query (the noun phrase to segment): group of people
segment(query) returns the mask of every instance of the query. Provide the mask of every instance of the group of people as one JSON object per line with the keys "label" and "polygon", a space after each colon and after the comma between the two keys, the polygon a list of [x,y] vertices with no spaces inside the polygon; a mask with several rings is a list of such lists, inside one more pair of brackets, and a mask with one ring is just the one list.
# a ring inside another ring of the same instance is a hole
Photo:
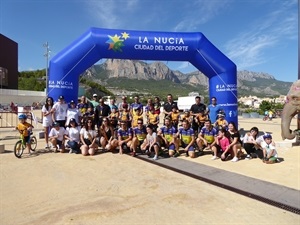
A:
{"label": "group of people", "polygon": [[[180,113],[172,95],[168,95],[165,103],[161,105],[159,97],[148,99],[146,107],[140,101],[139,96],[135,96],[132,104],[128,104],[126,96],[122,96],[122,101],[117,105],[114,99],[110,99],[110,104],[105,104],[105,98],[100,98],[95,94],[90,102],[83,95],[77,105],[73,100],[68,104],[64,101],[64,97],[60,96],[56,102],[49,96],[42,109],[45,134],[46,148],[52,147],[55,152],[64,152],[68,147],[70,153],[80,153],[84,155],[94,155],[99,147],[105,151],[120,152],[118,153],[130,152],[133,157],[139,152],[148,155],[157,161],[160,154],[167,154],[171,157],[176,157],[182,154],[193,158],[204,153],[204,151],[210,151],[213,155],[212,160],[220,158],[224,161],[229,160],[236,163],[242,156],[242,148],[246,151],[246,159],[258,157],[268,163],[276,161],[277,155],[271,135],[266,135],[257,139],[258,131],[255,127],[242,139],[235,123],[226,121],[223,109],[218,105],[215,97],[211,98],[211,103],[207,106],[201,102],[201,97],[195,96],[195,103],[191,108]],[[161,113],[164,113],[163,125],[159,126]]]}

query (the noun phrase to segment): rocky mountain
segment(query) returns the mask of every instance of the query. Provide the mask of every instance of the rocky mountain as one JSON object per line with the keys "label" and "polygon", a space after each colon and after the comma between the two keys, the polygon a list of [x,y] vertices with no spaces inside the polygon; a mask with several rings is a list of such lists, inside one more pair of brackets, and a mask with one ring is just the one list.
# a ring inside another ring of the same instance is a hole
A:
{"label": "rocky mountain", "polygon": [[[108,59],[103,64],[95,65],[88,69],[83,75],[88,78],[95,80],[102,84],[115,88],[118,87],[118,83],[122,82],[124,88],[124,83],[130,83],[129,80],[134,80],[139,83],[143,82],[146,86],[147,82],[153,86],[153,81],[167,81],[173,83],[178,88],[182,87],[189,89],[188,86],[195,90],[200,89],[205,92],[207,92],[209,84],[208,78],[199,71],[197,71],[185,74],[179,71],[174,71],[167,67],[164,63],[160,62],[147,63],[142,61],[132,60]],[[260,95],[277,96],[282,94],[284,95],[288,92],[291,82],[285,82],[276,80],[273,76],[266,73],[260,73],[243,70],[237,72],[238,82],[238,92],[239,96],[248,95]]]}

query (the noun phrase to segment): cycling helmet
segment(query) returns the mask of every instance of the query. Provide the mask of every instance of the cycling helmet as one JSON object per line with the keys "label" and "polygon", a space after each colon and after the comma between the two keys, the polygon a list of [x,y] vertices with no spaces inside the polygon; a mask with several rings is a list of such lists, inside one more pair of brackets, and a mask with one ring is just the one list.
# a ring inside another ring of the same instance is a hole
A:
{"label": "cycling helmet", "polygon": [[18,119],[27,119],[27,116],[24,114],[20,114],[18,117]]}
{"label": "cycling helmet", "polygon": [[266,133],[263,135],[263,139],[267,139],[266,138],[272,139],[272,135],[268,133]]}

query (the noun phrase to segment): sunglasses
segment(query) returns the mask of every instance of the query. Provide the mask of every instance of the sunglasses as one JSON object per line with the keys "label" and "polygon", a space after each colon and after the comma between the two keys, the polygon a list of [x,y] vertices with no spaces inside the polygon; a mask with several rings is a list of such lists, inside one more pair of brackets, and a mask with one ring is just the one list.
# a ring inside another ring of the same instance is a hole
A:
{"label": "sunglasses", "polygon": [[142,125],[144,123],[139,123],[137,124]]}
{"label": "sunglasses", "polygon": [[93,123],[90,121],[86,122],[89,123]]}

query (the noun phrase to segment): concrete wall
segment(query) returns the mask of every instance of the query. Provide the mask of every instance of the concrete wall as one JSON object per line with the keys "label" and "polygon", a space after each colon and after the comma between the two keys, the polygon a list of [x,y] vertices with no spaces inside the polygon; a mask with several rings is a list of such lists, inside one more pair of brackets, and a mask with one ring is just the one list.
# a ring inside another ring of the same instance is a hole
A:
{"label": "concrete wall", "polygon": [[20,106],[25,106],[29,105],[31,106],[33,102],[40,102],[44,104],[46,97],[46,96],[45,92],[31,91],[17,90],[5,89],[1,89],[0,92],[0,104],[2,105],[6,105],[11,103],[12,102],[19,105]]}

